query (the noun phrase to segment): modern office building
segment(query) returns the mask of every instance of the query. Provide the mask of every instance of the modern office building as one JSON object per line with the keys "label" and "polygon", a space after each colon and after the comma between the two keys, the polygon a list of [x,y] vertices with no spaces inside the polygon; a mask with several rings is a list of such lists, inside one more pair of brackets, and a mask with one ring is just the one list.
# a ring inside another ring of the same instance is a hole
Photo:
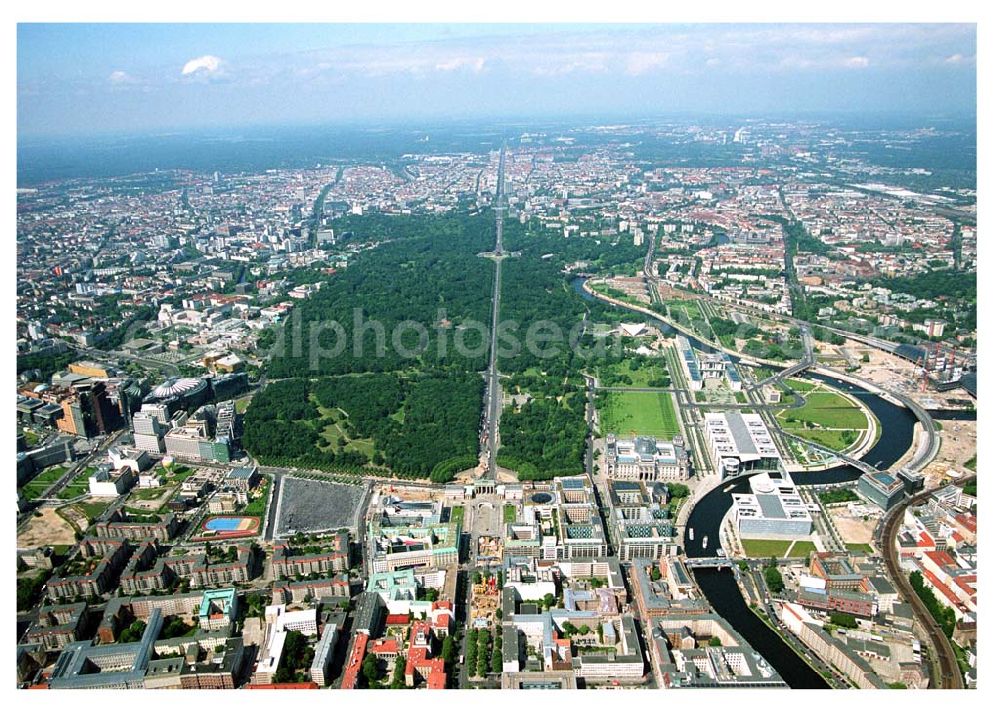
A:
{"label": "modern office building", "polygon": [[813,531],[812,517],[809,509],[802,499],[796,486],[784,470],[774,473],[760,473],[748,478],[751,492],[747,494],[732,494],[737,531],[741,538],[764,539],[791,539],[808,537]]}
{"label": "modern office building", "polygon": [[330,682],[331,666],[343,624],[327,623],[314,649],[314,657],[310,669],[310,679],[320,687],[326,687]]}
{"label": "modern office building", "polygon": [[690,390],[703,390],[706,379],[716,379],[724,381],[731,390],[739,392],[742,388],[742,382],[739,372],[728,355],[723,352],[699,352],[692,347],[688,338],[682,335],[677,335],[674,340],[682,368]]}
{"label": "modern office building", "polygon": [[165,409],[150,408],[154,405],[143,405],[142,409],[133,415],[132,419],[133,437],[136,448],[155,454],[165,454],[164,436],[167,431],[167,420],[169,416],[164,417]]}
{"label": "modern office building", "polygon": [[228,463],[231,459],[230,444],[228,438],[211,438],[208,428],[204,423],[197,423],[193,425],[189,421],[188,425],[172,428],[166,435],[164,439],[167,454],[178,459],[202,462]]}
{"label": "modern office building", "polygon": [[137,480],[136,474],[129,468],[124,466],[113,470],[109,464],[101,464],[88,479],[89,492],[92,496],[107,497],[116,497],[130,490]]}
{"label": "modern office building", "polygon": [[699,390],[703,388],[704,381],[700,369],[699,362],[693,348],[691,347],[690,342],[685,336],[678,334],[675,338],[675,343],[682,367],[690,389]]}
{"label": "modern office building", "polygon": [[80,383],[73,387],[60,402],[63,410],[63,416],[56,420],[56,426],[61,431],[88,438],[113,431],[118,426],[120,418],[116,405],[108,398],[106,385],[102,382]]}
{"label": "modern office building", "polygon": [[886,471],[881,471],[872,473],[865,473],[859,478],[857,490],[858,494],[872,503],[886,511],[904,500],[906,496],[906,485],[903,480]]}
{"label": "modern office building", "polygon": [[387,499],[380,507],[381,513],[368,520],[368,541],[372,572],[382,572],[424,566],[440,567],[458,562],[458,548],[461,524],[456,522],[440,523],[440,510],[429,503],[402,501],[398,499]]}
{"label": "modern office building", "polygon": [[674,529],[669,510],[669,492],[664,484],[627,481],[611,481],[609,485],[612,509],[610,523],[612,538],[616,545],[618,557],[625,562],[636,558],[657,559],[676,551]]}
{"label": "modern office building", "polygon": [[556,521],[560,546],[559,557],[568,559],[579,558],[597,558],[607,556],[607,543],[599,511],[594,496],[592,483],[586,476],[564,477],[554,479],[559,502],[559,517]]}
{"label": "modern office building", "polygon": [[775,471],[779,469],[780,457],[777,447],[761,416],[754,413],[729,412],[705,414],[705,434],[718,474],[723,480],[744,474],[765,471]]}

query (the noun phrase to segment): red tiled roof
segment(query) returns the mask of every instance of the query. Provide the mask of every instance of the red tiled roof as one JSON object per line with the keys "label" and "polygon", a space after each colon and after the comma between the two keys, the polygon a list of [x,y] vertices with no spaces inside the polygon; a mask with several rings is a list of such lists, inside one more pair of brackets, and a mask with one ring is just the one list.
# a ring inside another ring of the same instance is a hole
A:
{"label": "red tiled roof", "polygon": [[399,644],[397,640],[393,639],[389,639],[375,644],[371,647],[371,652],[376,654],[383,653],[383,654],[398,653],[399,649]]}
{"label": "red tiled roof", "polygon": [[957,610],[965,612],[967,608],[962,602],[943,582],[927,569],[921,566],[921,570],[924,578],[928,580],[937,591],[951,602]]}
{"label": "red tiled roof", "polygon": [[386,618],[386,626],[403,625],[409,624],[409,614],[389,614]]}
{"label": "red tiled roof", "polygon": [[358,632],[355,636],[351,652],[348,658],[341,686],[341,689],[354,689],[357,684],[357,680],[364,658],[368,641],[368,635],[362,632]]}
{"label": "red tiled roof", "polygon": [[928,551],[923,555],[940,567],[952,567],[956,565],[956,562],[952,556],[946,551]]}
{"label": "red tiled roof", "polygon": [[955,517],[955,521],[963,526],[970,531],[974,533],[977,531],[977,516],[970,514],[960,514]]}
{"label": "red tiled roof", "polygon": [[970,595],[977,595],[977,589],[975,586],[977,582],[977,575],[965,575],[963,576],[959,576],[953,579],[955,585]]}
{"label": "red tiled roof", "polygon": [[432,671],[427,678],[427,689],[440,690],[446,689],[447,679],[447,674],[443,671]]}

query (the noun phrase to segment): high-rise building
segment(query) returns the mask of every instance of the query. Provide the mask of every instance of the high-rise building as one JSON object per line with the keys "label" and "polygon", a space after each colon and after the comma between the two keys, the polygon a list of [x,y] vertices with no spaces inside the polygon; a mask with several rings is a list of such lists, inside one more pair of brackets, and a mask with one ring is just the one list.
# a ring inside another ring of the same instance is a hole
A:
{"label": "high-rise building", "polygon": [[88,383],[74,386],[67,397],[59,402],[63,409],[63,415],[56,423],[57,428],[65,432],[89,438],[98,434],[109,433],[119,426],[120,416],[115,405],[108,397],[106,385],[102,382]]}
{"label": "high-rise building", "polygon": [[134,443],[137,448],[152,453],[161,454],[165,452],[164,436],[167,430],[165,425],[161,420],[157,408],[146,409],[155,405],[144,405],[142,410],[134,414],[132,419]]}

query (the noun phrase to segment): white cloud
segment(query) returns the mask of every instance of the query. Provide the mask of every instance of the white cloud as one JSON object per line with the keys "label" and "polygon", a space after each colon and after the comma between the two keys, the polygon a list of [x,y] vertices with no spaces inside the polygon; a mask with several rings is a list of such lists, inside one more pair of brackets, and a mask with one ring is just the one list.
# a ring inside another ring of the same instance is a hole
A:
{"label": "white cloud", "polygon": [[630,75],[638,75],[665,66],[670,56],[667,52],[660,52],[650,51],[648,52],[632,52],[627,57],[625,67],[625,72]]}
{"label": "white cloud", "polygon": [[122,70],[115,70],[109,75],[108,80],[110,83],[118,85],[130,83],[134,81],[132,77],[126,72]]}
{"label": "white cloud", "polygon": [[956,53],[946,58],[944,61],[949,64],[958,64],[962,63],[966,58],[961,54]]}
{"label": "white cloud", "polygon": [[851,68],[867,68],[871,62],[867,57],[861,56],[853,56],[844,61],[844,66]]}
{"label": "white cloud", "polygon": [[457,57],[438,62],[434,68],[440,71],[454,71],[464,68],[468,68],[478,73],[482,71],[485,65],[485,57]]}
{"label": "white cloud", "polygon": [[181,75],[190,75],[201,72],[210,74],[216,73],[220,68],[222,61],[220,58],[212,55],[206,55],[189,60],[182,68]]}

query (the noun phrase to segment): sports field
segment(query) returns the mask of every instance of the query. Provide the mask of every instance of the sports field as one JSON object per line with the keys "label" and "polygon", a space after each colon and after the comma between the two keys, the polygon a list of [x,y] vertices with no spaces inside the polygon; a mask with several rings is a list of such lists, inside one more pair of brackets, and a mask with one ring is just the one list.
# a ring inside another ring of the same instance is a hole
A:
{"label": "sports field", "polygon": [[216,540],[248,537],[256,535],[260,528],[260,518],[253,516],[210,516],[202,522],[199,535],[191,540],[195,541]]}
{"label": "sports field", "polygon": [[607,405],[600,411],[600,423],[602,432],[627,435],[633,432],[640,435],[671,437],[679,433],[672,395],[668,393],[656,392],[615,392],[608,396]]}

